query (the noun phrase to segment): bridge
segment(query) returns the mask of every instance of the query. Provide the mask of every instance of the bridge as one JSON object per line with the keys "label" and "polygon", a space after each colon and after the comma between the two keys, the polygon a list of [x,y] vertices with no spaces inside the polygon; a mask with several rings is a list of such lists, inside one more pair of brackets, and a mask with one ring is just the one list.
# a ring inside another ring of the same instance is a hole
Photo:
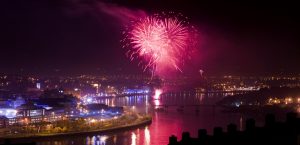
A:
{"label": "bridge", "polygon": [[201,107],[209,107],[213,108],[213,110],[215,109],[216,105],[212,104],[183,104],[185,105],[181,104],[166,104],[162,105],[154,105],[155,110],[160,111],[164,111],[171,107],[178,108],[176,109],[179,113],[180,112],[184,111],[184,108],[193,107],[197,113],[198,112],[199,112]]}

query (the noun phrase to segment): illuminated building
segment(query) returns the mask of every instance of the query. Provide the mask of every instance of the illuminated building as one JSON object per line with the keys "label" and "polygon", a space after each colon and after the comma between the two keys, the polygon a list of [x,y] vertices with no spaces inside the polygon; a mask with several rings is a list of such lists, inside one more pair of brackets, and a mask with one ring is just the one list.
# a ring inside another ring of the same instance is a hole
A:
{"label": "illuminated building", "polygon": [[16,110],[12,108],[0,108],[0,116],[4,116],[8,118],[11,118],[16,117],[17,110]]}
{"label": "illuminated building", "polygon": [[41,89],[41,83],[36,83],[36,87],[37,89]]}
{"label": "illuminated building", "polygon": [[17,117],[25,118],[28,119],[29,122],[35,123],[43,121],[43,120],[45,113],[45,109],[41,107],[36,106],[32,103],[27,103],[22,105],[17,108],[18,110]]}
{"label": "illuminated building", "polygon": [[8,118],[4,116],[0,116],[0,128],[4,128],[8,126],[9,125],[8,120]]}

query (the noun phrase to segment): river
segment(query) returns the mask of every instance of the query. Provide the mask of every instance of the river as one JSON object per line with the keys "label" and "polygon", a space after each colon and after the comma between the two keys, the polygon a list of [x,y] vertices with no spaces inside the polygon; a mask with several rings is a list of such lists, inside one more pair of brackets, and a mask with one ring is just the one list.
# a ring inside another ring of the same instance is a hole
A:
{"label": "river", "polygon": [[[226,131],[226,126],[230,123],[235,123],[240,130],[244,129],[244,124],[246,119],[254,116],[237,113],[224,113],[220,107],[214,106],[215,102],[221,99],[228,94],[219,93],[205,94],[196,94],[188,92],[182,92],[180,93],[171,93],[163,94],[159,100],[152,99],[152,96],[145,95],[139,96],[132,96],[107,99],[101,99],[101,102],[109,105],[124,106],[138,112],[152,114],[153,118],[152,124],[150,125],[125,131],[120,131],[112,133],[85,135],[50,138],[46,138],[34,140],[39,145],[81,145],[167,145],[168,143],[169,136],[173,135],[177,136],[179,141],[181,138],[182,131],[187,131],[196,138],[198,129],[207,129],[208,133],[211,134],[214,127],[218,126],[223,127],[223,130]],[[257,125],[262,125],[263,115],[255,115],[254,118],[258,121]],[[155,111],[154,109],[159,105],[167,105],[169,106],[162,111]],[[179,106],[185,106],[182,108]],[[197,105],[199,106],[192,106]]]}

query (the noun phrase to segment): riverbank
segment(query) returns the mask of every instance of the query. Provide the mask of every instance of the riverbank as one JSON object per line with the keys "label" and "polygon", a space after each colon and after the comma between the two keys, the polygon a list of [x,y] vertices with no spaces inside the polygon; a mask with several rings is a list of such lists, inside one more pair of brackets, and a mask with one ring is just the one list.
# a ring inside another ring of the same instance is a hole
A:
{"label": "riverbank", "polygon": [[152,123],[152,117],[147,115],[148,116],[143,116],[137,120],[131,123],[117,126],[114,126],[107,128],[94,129],[79,131],[72,131],[60,133],[26,133],[10,135],[1,136],[0,138],[0,142],[2,140],[10,139],[8,140],[23,139],[35,139],[53,137],[59,137],[70,136],[83,135],[87,135],[97,133],[107,133],[120,131],[134,129],[139,127],[148,125]]}

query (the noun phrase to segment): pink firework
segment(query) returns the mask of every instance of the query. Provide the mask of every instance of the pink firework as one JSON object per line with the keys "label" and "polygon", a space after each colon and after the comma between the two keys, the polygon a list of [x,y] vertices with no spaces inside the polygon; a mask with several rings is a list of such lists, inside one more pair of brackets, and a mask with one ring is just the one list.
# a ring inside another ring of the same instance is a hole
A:
{"label": "pink firework", "polygon": [[129,51],[127,53],[128,57],[132,60],[137,59],[142,60],[138,63],[143,66],[144,70],[150,69],[154,73],[159,73],[167,68],[174,68],[182,72],[181,67],[185,61],[185,59],[189,57],[189,53],[191,53],[196,46],[196,30],[188,23],[187,18],[183,18],[181,14],[168,13],[168,14],[162,13],[164,14],[158,15],[158,14],[141,19],[133,23],[132,27],[128,28],[125,39],[126,45],[123,47],[129,47]]}

